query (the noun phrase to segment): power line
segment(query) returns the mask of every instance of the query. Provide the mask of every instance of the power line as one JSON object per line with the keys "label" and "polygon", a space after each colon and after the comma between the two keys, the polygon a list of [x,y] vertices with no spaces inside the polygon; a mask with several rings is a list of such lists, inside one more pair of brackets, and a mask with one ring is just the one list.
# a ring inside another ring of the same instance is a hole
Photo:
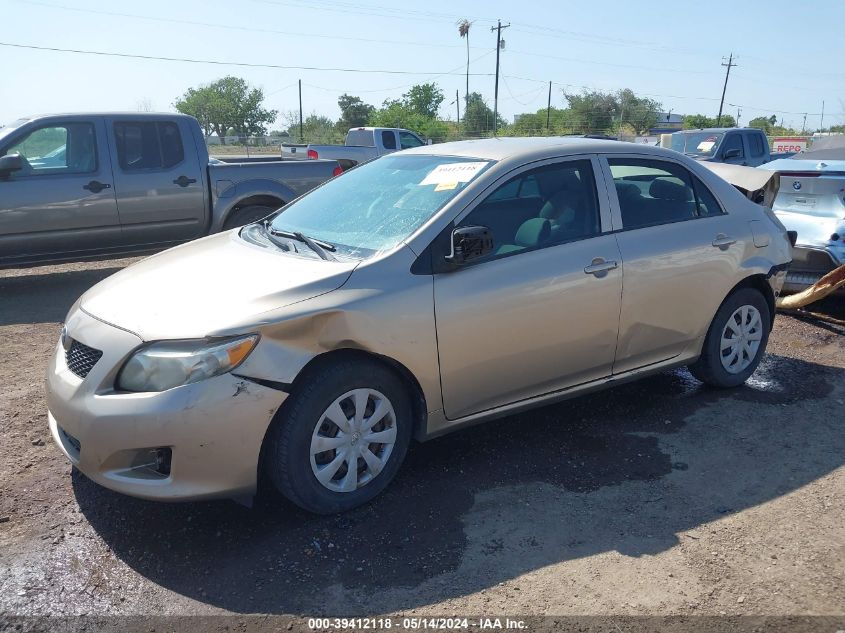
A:
{"label": "power line", "polygon": [[[322,91],[339,94],[348,93],[365,94],[387,92],[409,88],[417,84],[413,83],[411,84],[405,84],[388,88],[371,90],[362,90],[356,89],[350,90],[346,89],[340,90],[312,84],[302,84]],[[427,81],[432,81],[444,75],[462,75],[466,74],[460,71],[464,68],[464,64],[444,73],[426,78]],[[488,51],[470,60],[473,63],[493,53],[493,51]],[[488,76],[491,74],[479,74]]]}
{"label": "power line", "polygon": [[418,46],[444,48],[464,48],[459,44],[434,44],[430,42],[422,42],[403,40],[390,40],[337,35],[329,35],[313,33],[285,31],[266,28],[250,27],[155,16],[68,6],[49,3],[36,0],[16,0],[24,4],[81,13],[143,20],[180,25],[196,26],[252,33],[262,33],[295,37],[300,37],[382,44]]}
{"label": "power line", "polygon": [[[363,69],[357,68],[325,67],[239,62],[158,56],[101,51],[20,44],[0,41],[0,46],[12,48],[52,52],[58,52],[118,58],[226,66],[291,70],[306,70],[318,72],[345,72],[363,74],[380,74],[413,76],[428,75],[434,77],[464,75],[459,70],[463,65],[451,71],[439,72]],[[680,95],[671,95],[652,93],[638,93],[644,96],[663,98],[686,99],[714,101],[718,99],[711,97]],[[783,114],[803,115],[804,112],[783,111],[774,108],[754,106],[746,104],[729,104],[756,111]],[[501,75],[510,79],[547,84],[548,80],[544,80],[513,75]],[[585,85],[569,84],[555,80],[556,84],[567,87],[591,88]],[[484,77],[493,76],[493,73],[470,73],[471,76]],[[494,51],[487,51],[479,59]],[[386,90],[369,91],[371,92],[385,92]],[[817,116],[819,112],[807,114]],[[368,91],[356,91],[362,93]]]}
{"label": "power line", "polygon": [[[306,70],[320,72],[345,72],[369,74],[410,75],[448,75],[457,73],[430,71],[412,71],[351,68],[335,67],[326,67],[240,62],[157,56],[77,49],[28,45],[5,42],[0,42],[0,46],[24,49],[81,54],[100,56],[147,60],[230,66],[292,70]],[[491,76],[491,73],[469,73],[475,76]]]}

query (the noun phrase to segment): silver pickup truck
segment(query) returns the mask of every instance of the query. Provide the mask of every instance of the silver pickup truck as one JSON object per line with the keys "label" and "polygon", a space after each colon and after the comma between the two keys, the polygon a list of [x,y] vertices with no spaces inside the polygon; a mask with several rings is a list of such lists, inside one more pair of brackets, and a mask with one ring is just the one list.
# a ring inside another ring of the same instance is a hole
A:
{"label": "silver pickup truck", "polygon": [[194,118],[177,114],[101,113],[38,116],[20,119],[0,129],[0,268],[63,261],[73,261],[157,250],[206,235],[253,222],[341,172],[337,161],[283,161],[273,156],[262,162],[229,163],[209,157],[202,131]]}
{"label": "silver pickup truck", "polygon": [[325,159],[336,160],[344,170],[386,154],[427,144],[428,143],[409,130],[396,128],[360,127],[350,129],[346,136],[344,145],[293,144],[285,143],[281,144],[281,157],[287,160],[310,159]]}

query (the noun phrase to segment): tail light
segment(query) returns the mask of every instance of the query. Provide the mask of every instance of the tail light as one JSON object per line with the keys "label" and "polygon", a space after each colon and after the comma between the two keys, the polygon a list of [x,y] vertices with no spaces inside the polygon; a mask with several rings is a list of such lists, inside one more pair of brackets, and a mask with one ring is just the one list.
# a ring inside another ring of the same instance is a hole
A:
{"label": "tail light", "polygon": [[339,165],[334,168],[333,173],[333,177],[337,177],[343,173],[343,170],[340,165]]}
{"label": "tail light", "polygon": [[315,159],[315,160],[319,158],[318,152],[316,150],[312,149],[308,149],[307,152],[307,158],[310,159]]}

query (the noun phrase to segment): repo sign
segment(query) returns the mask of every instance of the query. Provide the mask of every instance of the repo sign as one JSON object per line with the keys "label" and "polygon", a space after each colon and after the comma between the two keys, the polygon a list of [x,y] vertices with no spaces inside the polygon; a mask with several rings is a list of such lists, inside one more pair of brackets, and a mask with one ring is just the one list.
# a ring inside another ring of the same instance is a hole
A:
{"label": "repo sign", "polygon": [[799,152],[807,149],[807,137],[774,137],[772,141],[772,153],[787,152]]}

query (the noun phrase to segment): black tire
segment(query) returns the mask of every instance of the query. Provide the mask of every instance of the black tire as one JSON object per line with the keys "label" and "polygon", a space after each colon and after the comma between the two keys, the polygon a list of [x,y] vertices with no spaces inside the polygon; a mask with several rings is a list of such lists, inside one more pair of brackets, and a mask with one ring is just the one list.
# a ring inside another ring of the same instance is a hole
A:
{"label": "black tire", "polygon": [[[693,376],[709,386],[720,388],[729,388],[741,385],[754,373],[765,351],[771,327],[771,316],[769,306],[765,298],[758,290],[751,288],[742,288],[731,294],[723,303],[717,312],[709,328],[700,358],[688,368]],[[731,373],[722,365],[721,338],[729,320],[735,312],[743,306],[751,306],[759,312],[762,325],[760,343],[755,356],[747,367],[737,373]]]}
{"label": "black tire", "polygon": [[[295,504],[308,511],[319,514],[339,513],[367,503],[383,491],[392,482],[404,459],[412,436],[413,416],[410,397],[405,383],[391,370],[378,362],[356,359],[318,365],[297,381],[298,385],[279,411],[267,436],[264,457],[264,469],[270,480],[281,493]],[[396,440],[383,468],[365,484],[351,492],[334,492],[319,482],[311,466],[311,447],[312,435],[323,414],[336,399],[355,389],[375,389],[389,400],[395,414]]]}
{"label": "black tire", "polygon": [[232,213],[226,220],[223,226],[223,230],[227,230],[256,222],[271,214],[276,209],[269,206],[261,205],[248,205]]}

